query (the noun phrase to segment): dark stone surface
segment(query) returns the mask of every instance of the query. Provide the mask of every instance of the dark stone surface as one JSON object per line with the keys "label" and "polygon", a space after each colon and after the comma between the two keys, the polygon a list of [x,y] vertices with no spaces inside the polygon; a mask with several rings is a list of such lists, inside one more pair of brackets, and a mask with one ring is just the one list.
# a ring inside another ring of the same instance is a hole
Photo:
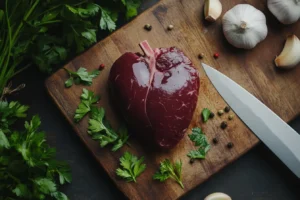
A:
{"label": "dark stone surface", "polygon": [[[124,199],[123,194],[118,190],[105,172],[98,165],[86,148],[73,131],[71,127],[63,117],[58,109],[48,95],[44,86],[45,76],[41,75],[35,68],[31,68],[18,77],[14,81],[14,85],[25,82],[27,87],[14,97],[23,103],[31,106],[30,114],[39,114],[42,120],[42,129],[46,131],[49,144],[57,149],[57,155],[58,159],[66,160],[72,166],[73,182],[61,188],[72,200],[89,200]],[[218,191],[228,193],[235,200],[295,200],[300,199],[300,181],[262,144],[260,144],[238,160],[221,171],[182,198],[186,200],[200,200],[210,193]],[[144,10],[158,0],[146,0],[140,10]],[[290,123],[300,133],[300,117]]]}

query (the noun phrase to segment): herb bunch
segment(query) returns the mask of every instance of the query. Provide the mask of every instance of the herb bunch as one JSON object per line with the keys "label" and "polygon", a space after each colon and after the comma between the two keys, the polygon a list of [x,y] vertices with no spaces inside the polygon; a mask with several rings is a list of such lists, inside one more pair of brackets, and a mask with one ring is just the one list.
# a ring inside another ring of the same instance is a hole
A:
{"label": "herb bunch", "polygon": [[84,0],[80,1],[74,0],[49,0],[45,1],[39,0],[5,0],[0,3],[0,94],[2,95],[4,89],[10,79],[17,74],[28,67],[33,64],[39,67],[40,71],[51,72],[55,66],[83,51],[96,42],[100,35],[99,30],[113,31],[116,27],[116,23],[119,13],[125,13],[127,18],[135,16],[142,0],[110,0],[102,1]]}
{"label": "herb bunch", "polygon": [[71,182],[71,176],[69,167],[66,163],[55,160],[55,149],[51,148],[46,144],[45,133],[38,130],[41,123],[39,116],[33,116],[31,120],[25,122],[24,131],[14,130],[13,127],[18,119],[26,117],[26,111],[28,110],[28,106],[24,106],[17,102],[12,102],[0,101],[0,184],[0,199],[14,199],[18,198],[23,199],[44,199],[50,197],[60,200],[68,199],[67,196],[58,190],[58,186],[67,183]]}

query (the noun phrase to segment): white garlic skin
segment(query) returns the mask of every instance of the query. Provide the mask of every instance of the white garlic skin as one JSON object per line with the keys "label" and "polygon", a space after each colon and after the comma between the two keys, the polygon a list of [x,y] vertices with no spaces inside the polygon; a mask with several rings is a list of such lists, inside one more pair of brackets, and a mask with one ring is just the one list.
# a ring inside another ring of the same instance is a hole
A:
{"label": "white garlic skin", "polygon": [[259,10],[248,4],[238,4],[230,10],[226,12],[224,16],[222,21],[223,25],[223,31],[225,36],[229,43],[238,48],[249,49],[254,48],[257,44],[265,39],[268,33],[268,29],[266,23],[266,18],[264,14]]}
{"label": "white garlic skin", "polygon": [[216,192],[217,193],[213,193],[207,196],[204,200],[232,200],[231,197],[224,193]]}
{"label": "white garlic skin", "polygon": [[268,7],[269,9],[272,13],[281,23],[286,24],[291,24],[297,22],[300,18],[300,0],[268,0]]}

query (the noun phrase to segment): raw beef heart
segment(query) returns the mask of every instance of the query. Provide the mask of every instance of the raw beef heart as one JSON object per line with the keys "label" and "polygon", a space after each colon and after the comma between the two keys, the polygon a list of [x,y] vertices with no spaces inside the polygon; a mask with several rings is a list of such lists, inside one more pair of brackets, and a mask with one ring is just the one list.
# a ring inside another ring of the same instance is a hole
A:
{"label": "raw beef heart", "polygon": [[119,108],[130,127],[140,138],[144,138],[147,142],[155,144],[163,148],[169,149],[175,146],[183,137],[191,121],[197,102],[200,84],[199,81],[199,76],[190,59],[186,57],[182,51],[175,47],[165,48],[151,49],[147,41],[143,41],[140,45],[145,55],[130,53],[126,53],[119,58],[112,66],[109,77],[109,83],[112,97],[115,103]]}

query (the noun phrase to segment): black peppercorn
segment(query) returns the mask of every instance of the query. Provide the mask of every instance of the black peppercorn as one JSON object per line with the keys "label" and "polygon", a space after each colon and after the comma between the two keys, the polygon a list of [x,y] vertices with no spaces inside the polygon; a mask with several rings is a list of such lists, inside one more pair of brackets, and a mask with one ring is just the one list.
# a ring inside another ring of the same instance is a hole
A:
{"label": "black peppercorn", "polygon": [[227,148],[231,149],[234,145],[232,142],[230,142],[227,144]]}
{"label": "black peppercorn", "polygon": [[216,144],[219,142],[218,138],[213,138],[213,143]]}
{"label": "black peppercorn", "polygon": [[215,115],[212,111],[209,116],[209,118],[214,118]]}
{"label": "black peppercorn", "polygon": [[198,56],[199,59],[202,59],[206,56],[205,55],[204,53],[200,53]]}
{"label": "black peppercorn", "polygon": [[152,26],[150,24],[146,24],[144,27],[145,30],[151,31],[152,30]]}
{"label": "black peppercorn", "polygon": [[230,110],[230,107],[228,106],[227,105],[224,109],[224,110],[227,114]]}
{"label": "black peppercorn", "polygon": [[220,127],[223,129],[227,128],[228,124],[227,126],[227,122],[224,121],[222,122]]}
{"label": "black peppercorn", "polygon": [[189,164],[193,164],[195,160],[194,158],[191,158],[189,162],[191,163]]}

